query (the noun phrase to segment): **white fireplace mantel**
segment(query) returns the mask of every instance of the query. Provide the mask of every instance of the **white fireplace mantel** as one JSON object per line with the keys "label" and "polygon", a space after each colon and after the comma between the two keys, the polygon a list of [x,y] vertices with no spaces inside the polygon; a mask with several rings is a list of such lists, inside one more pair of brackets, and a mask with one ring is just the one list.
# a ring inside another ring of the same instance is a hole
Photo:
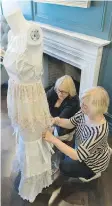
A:
{"label": "white fireplace mantel", "polygon": [[94,37],[65,30],[54,27],[48,25],[40,24],[41,28],[43,29],[44,41],[44,53],[63,61],[71,65],[78,67],[81,71],[80,91],[79,93],[80,97],[81,95],[85,90],[97,85],[100,67],[101,59],[102,57],[103,47],[109,44],[110,42],[105,40]]}

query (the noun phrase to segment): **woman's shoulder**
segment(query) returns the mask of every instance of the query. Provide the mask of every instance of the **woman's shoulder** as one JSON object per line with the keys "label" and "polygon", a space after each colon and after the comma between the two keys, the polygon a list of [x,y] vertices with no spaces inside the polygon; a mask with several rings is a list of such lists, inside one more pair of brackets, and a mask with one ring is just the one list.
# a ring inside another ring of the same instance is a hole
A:
{"label": "woman's shoulder", "polygon": [[46,91],[47,98],[49,102],[50,100],[49,104],[51,102],[55,102],[57,99],[57,94],[54,88],[54,86],[50,88]]}
{"label": "woman's shoulder", "polygon": [[76,95],[70,98],[71,101],[79,101],[79,97],[76,93]]}
{"label": "woman's shoulder", "polygon": [[74,96],[69,98],[67,102],[69,103],[67,104],[70,104],[74,106],[77,104],[78,105],[80,105],[80,103],[78,95],[76,95]]}
{"label": "woman's shoulder", "polygon": [[78,119],[79,117],[79,119],[84,118],[84,115],[81,109],[73,116]]}
{"label": "woman's shoulder", "polygon": [[55,95],[56,95],[56,92],[54,86],[53,86],[49,88],[48,88],[46,92],[48,93],[46,94],[52,95],[50,96]]}
{"label": "woman's shoulder", "polygon": [[79,123],[83,121],[84,121],[84,115],[81,110],[81,108],[72,118],[74,119]]}
{"label": "woman's shoulder", "polygon": [[96,128],[96,129],[98,132],[98,136],[103,136],[108,135],[109,131],[109,126],[107,120],[105,119],[106,120],[102,123],[91,128]]}

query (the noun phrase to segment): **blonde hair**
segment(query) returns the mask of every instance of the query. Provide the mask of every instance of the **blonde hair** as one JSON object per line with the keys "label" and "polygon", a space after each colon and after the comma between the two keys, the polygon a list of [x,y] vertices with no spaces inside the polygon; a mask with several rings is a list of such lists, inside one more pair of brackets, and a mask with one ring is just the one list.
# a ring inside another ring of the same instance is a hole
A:
{"label": "blonde hair", "polygon": [[103,87],[97,86],[98,87],[93,87],[93,88],[87,91],[82,95],[81,100],[86,101],[89,103],[90,102],[91,106],[92,104],[94,108],[96,113],[103,114],[104,114],[108,111],[109,103],[109,96],[107,92]]}
{"label": "blonde hair", "polygon": [[55,90],[59,89],[61,85],[61,89],[66,92],[68,92],[71,97],[72,97],[76,95],[76,89],[75,85],[71,76],[67,75],[63,76],[56,81],[55,86]]}

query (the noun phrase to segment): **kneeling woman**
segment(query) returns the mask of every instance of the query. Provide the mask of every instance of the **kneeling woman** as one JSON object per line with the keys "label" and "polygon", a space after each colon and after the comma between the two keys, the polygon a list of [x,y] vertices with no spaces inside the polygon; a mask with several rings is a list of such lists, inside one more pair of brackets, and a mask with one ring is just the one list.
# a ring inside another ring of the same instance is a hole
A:
{"label": "kneeling woman", "polygon": [[60,164],[60,171],[65,175],[71,177],[83,177],[87,179],[92,178],[96,174],[105,171],[108,166],[110,158],[110,151],[109,146],[107,141],[108,137],[108,124],[103,114],[106,113],[109,105],[109,98],[107,92],[101,87],[95,87],[85,93],[81,99],[81,109],[79,112],[69,119],[63,119],[58,117],[54,118],[54,123],[61,127],[65,128],[70,129],[74,128],[75,135],[75,139],[74,148],[70,147],[61,141],[57,138],[56,138],[48,131],[42,135],[46,141],[50,142],[56,146],[63,154],[65,154],[64,158]]}
{"label": "kneeling woman", "polygon": [[[68,118],[72,117],[76,113],[79,111],[80,107],[79,98],[76,91],[76,87],[74,82],[71,76],[67,75],[63,76],[56,81],[55,86],[50,89],[47,93],[47,98],[51,115],[53,117]],[[55,128],[54,132],[55,136],[62,136],[67,134],[71,132],[72,130],[71,131],[61,127],[62,126],[56,125]]]}

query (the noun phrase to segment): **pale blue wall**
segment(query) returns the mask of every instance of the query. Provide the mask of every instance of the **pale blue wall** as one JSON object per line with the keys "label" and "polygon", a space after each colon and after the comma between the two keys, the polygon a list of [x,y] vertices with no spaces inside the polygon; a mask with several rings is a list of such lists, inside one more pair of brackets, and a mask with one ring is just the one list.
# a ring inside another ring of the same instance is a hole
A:
{"label": "pale blue wall", "polygon": [[112,36],[112,32],[111,28],[112,24],[112,2],[96,1],[97,2],[92,2],[90,8],[83,8],[71,7],[56,5],[45,4],[35,3],[37,7],[35,15],[35,20],[55,26],[63,28],[69,30],[77,32],[85,33],[86,34],[91,35],[110,40]]}
{"label": "pale blue wall", "polygon": [[[91,35],[110,40],[112,37],[112,28],[111,30],[112,24],[112,2],[110,1],[93,1],[91,2],[91,6],[92,7],[84,9],[86,8],[71,7],[56,5],[49,4],[33,3],[34,7],[34,11],[33,14],[36,21],[38,21],[62,28],[73,31],[88,34],[86,35]],[[24,14],[27,18],[31,18],[31,1],[29,0],[27,1],[20,1],[20,4]]]}
{"label": "pale blue wall", "polygon": [[[86,8],[70,7],[57,5],[47,4],[37,3],[33,3],[33,13],[35,21],[37,21],[55,26],[69,30],[95,36],[101,38],[105,39],[110,40],[112,39],[112,1],[92,1],[91,4],[90,8]],[[28,1],[20,1],[20,5],[24,14],[27,19],[31,19],[32,17],[31,0],[26,0]]]}
{"label": "pale blue wall", "polygon": [[[31,0],[22,0],[24,1],[20,0],[18,2],[20,7],[21,7],[22,10],[24,15],[27,20],[32,20],[32,16],[31,5]],[[9,1],[10,1],[11,0],[9,0]]]}
{"label": "pale blue wall", "polygon": [[99,85],[103,86],[108,92],[110,97],[110,104],[108,118],[110,125],[110,129],[112,133],[112,42],[111,44],[105,47],[103,54],[101,66],[100,70],[99,81]]}

